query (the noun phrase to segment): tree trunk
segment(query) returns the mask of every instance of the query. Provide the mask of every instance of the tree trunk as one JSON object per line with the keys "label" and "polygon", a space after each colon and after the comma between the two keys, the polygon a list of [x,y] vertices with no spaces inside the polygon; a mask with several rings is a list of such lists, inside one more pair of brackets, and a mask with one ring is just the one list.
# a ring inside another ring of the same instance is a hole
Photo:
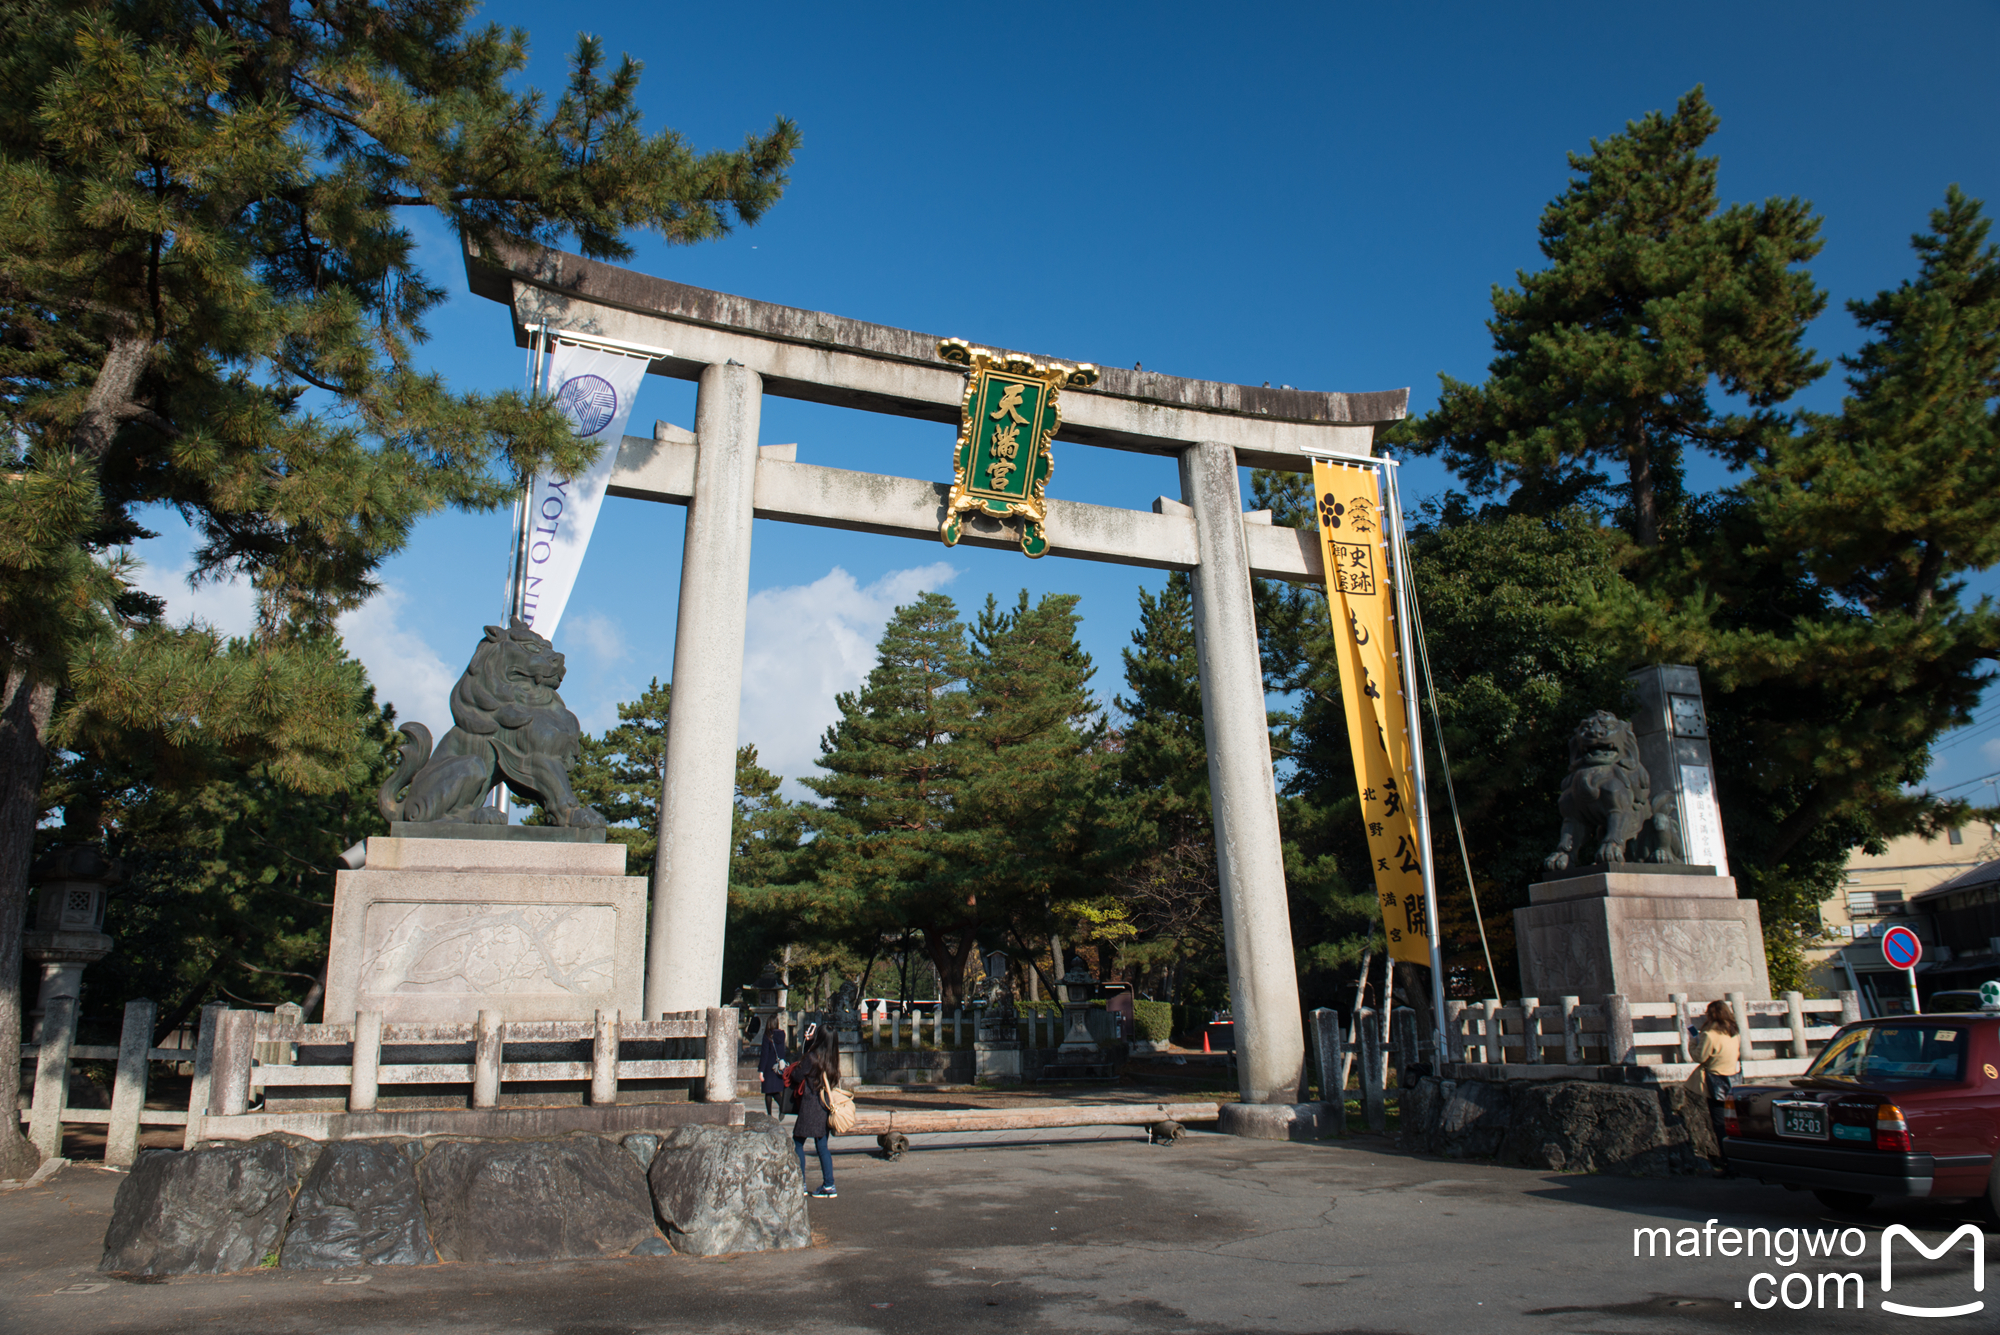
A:
{"label": "tree trunk", "polygon": [[0,1178],[25,1178],[40,1161],[40,1153],[21,1136],[16,1109],[20,1088],[20,1051],[24,1027],[21,991],[22,949],[40,784],[46,761],[45,737],[55,698],[55,684],[39,680],[22,666],[8,672],[0,699]]}
{"label": "tree trunk", "polygon": [[1924,552],[1916,577],[1917,587],[1913,604],[1913,614],[1920,619],[1925,616],[1933,603],[1936,587],[1941,576],[1944,552],[1942,545],[1934,541],[1925,543]]}
{"label": "tree trunk", "polygon": [[154,341],[143,336],[128,333],[113,340],[85,402],[84,410],[72,429],[72,450],[94,460],[101,460],[107,452],[121,420],[126,417],[140,378],[150,358]]}
{"label": "tree trunk", "polygon": [[1643,548],[1656,548],[1660,542],[1656,495],[1650,463],[1650,452],[1642,436],[1641,441],[1628,450],[1628,475],[1634,518],[1635,538]]}

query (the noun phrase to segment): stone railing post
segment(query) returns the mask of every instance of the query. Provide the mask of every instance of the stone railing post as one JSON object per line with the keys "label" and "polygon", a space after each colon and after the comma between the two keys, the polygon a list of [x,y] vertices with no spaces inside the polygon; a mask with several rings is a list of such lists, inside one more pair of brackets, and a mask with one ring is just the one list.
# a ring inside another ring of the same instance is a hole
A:
{"label": "stone railing post", "polygon": [[740,1044],[738,1012],[733,1008],[706,1008],[705,1071],[703,1101],[711,1103],[728,1103],[737,1101],[737,1069]]}
{"label": "stone railing post", "polygon": [[1489,998],[1482,1003],[1483,1013],[1483,1060],[1489,1064],[1502,1064],[1505,1059],[1504,1045],[1500,1015],[1500,1001],[1496,998]]}
{"label": "stone railing post", "polygon": [[142,1113],[146,1102],[153,1029],[157,1014],[157,1006],[148,998],[126,1003],[106,1142],[105,1161],[108,1165],[130,1167],[136,1160]]}
{"label": "stone railing post", "polygon": [[1330,1008],[1317,1008],[1309,1015],[1309,1032],[1312,1039],[1320,1086],[1320,1098],[1328,1107],[1336,1134],[1344,1137],[1348,1130],[1345,1112],[1344,1083],[1345,1066],[1341,1025],[1337,1013]]}
{"label": "stone railing post", "polygon": [[1379,1134],[1386,1130],[1386,1110],[1384,1102],[1385,1060],[1379,1014],[1372,1008],[1363,1008],[1356,1012],[1361,1049],[1361,1075],[1362,1097],[1365,1122],[1370,1131]]}
{"label": "stone railing post", "polygon": [[1859,1022],[1862,1017],[1858,992],[1851,990],[1841,990],[1838,995],[1841,1004],[1840,1023],[1843,1026]]}
{"label": "stone railing post", "polygon": [[[1676,1060],[1682,1063],[1692,1062],[1693,1058],[1690,1044],[1688,1006],[1688,993],[1669,993],[1669,1000],[1674,1009],[1674,1030],[1677,1039]],[[1738,1012],[1739,1025],[1746,1031],[1743,1036],[1744,1053],[1748,1055],[1749,1041],[1747,1031],[1749,1018]]]}
{"label": "stone railing post", "polygon": [[597,1105],[616,1104],[618,1084],[617,1060],[619,1045],[620,1011],[597,1009],[594,1014],[590,1103]]}
{"label": "stone railing post", "polygon": [[348,1108],[350,1112],[370,1112],[375,1109],[379,1094],[380,1062],[383,1021],[383,1014],[380,1010],[358,1011],[353,1028],[353,1040],[351,1048]]}
{"label": "stone railing post", "polygon": [[503,1025],[498,1011],[480,1010],[476,1016],[472,1106],[476,1108],[497,1107],[500,1088],[503,1041]]}
{"label": "stone railing post", "polygon": [[1536,1064],[1541,1062],[1539,997],[1523,997],[1521,1003],[1522,1017],[1523,1063]]}
{"label": "stone railing post", "polygon": [[1397,1063],[1397,1077],[1399,1086],[1407,1088],[1415,1083],[1411,1073],[1417,1061],[1416,1011],[1409,1007],[1400,1007],[1395,1010],[1396,1022],[1391,1026]]}
{"label": "stone railing post", "polygon": [[1606,1065],[1634,1065],[1637,1061],[1634,1026],[1628,1001],[1622,994],[1608,994],[1604,1000],[1606,1056]]}
{"label": "stone railing post", "polygon": [[210,1113],[214,1063],[222,1016],[229,1009],[226,1002],[211,1002],[202,1006],[197,1041],[192,1060],[192,1075],[183,1148],[191,1150],[200,1139],[203,1119]]}
{"label": "stone railing post", "polygon": [[1583,1064],[1583,1046],[1581,1026],[1580,999],[1577,995],[1565,995],[1560,998],[1565,1064],[1574,1066]]}
{"label": "stone railing post", "polygon": [[1440,1056],[1438,1075],[1446,1075],[1445,1066],[1466,1060],[1464,1036],[1466,1006],[1464,1001],[1453,999],[1445,1001],[1445,1026],[1444,1037],[1447,1044],[1446,1054]]}
{"label": "stone railing post", "polygon": [[62,1147],[62,1119],[66,1109],[70,1060],[77,1026],[77,996],[57,995],[48,1000],[40,1030],[29,1138],[46,1159],[60,1156]]}
{"label": "stone railing post", "polygon": [[1808,1055],[1802,993],[1792,989],[1784,994],[1790,1033],[1790,1057],[1803,1058]]}

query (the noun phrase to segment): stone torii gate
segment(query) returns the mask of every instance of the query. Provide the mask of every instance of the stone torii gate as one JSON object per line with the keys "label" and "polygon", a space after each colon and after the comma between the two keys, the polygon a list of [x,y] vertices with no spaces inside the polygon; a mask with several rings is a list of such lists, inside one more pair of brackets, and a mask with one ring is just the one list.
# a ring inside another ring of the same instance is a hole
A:
{"label": "stone torii gate", "polygon": [[[624,437],[609,494],[687,506],[660,837],[648,935],[646,1001],[648,1013],[713,1006],[721,990],[736,744],[743,668],[753,517],[937,541],[948,484],[798,463],[786,447],[757,447],[763,394],[957,425],[965,373],[937,358],[938,337],[699,289],[536,246],[510,243],[466,251],[471,291],[510,307],[517,346],[527,347],[537,328],[672,351],[650,363],[651,372],[699,383],[694,434],[661,425],[652,438]],[[1408,390],[1348,394],[1248,387],[1109,367],[1093,389],[1066,391],[1057,441],[1176,457],[1183,495],[1155,500],[1151,512],[1049,499],[1045,530],[1051,555],[1190,572],[1241,1099],[1247,1103],[1294,1103],[1303,1091],[1304,1045],[1250,577],[1320,584],[1324,576],[1315,533],[1272,526],[1268,512],[1244,514],[1238,465],[1308,472],[1312,453],[1370,454],[1375,427],[1405,416]],[[963,542],[1013,548],[1018,539],[996,524],[967,521]]]}

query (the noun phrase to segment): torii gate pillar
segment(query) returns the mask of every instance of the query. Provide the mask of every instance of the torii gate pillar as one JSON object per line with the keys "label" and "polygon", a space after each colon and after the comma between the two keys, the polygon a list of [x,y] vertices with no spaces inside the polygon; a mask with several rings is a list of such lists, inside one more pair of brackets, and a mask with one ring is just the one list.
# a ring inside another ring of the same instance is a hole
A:
{"label": "torii gate pillar", "polygon": [[646,1014],[711,1008],[721,994],[737,743],[746,630],[762,377],[746,365],[731,362],[704,367],[698,381],[696,458],[682,564],[660,825],[648,932]]}
{"label": "torii gate pillar", "polygon": [[1265,702],[1235,450],[1222,443],[1199,442],[1182,453],[1179,463],[1184,501],[1193,509],[1200,562],[1193,572],[1195,632],[1232,1016],[1236,1020],[1239,1095],[1244,1103],[1295,1103],[1303,1094],[1304,1041]]}

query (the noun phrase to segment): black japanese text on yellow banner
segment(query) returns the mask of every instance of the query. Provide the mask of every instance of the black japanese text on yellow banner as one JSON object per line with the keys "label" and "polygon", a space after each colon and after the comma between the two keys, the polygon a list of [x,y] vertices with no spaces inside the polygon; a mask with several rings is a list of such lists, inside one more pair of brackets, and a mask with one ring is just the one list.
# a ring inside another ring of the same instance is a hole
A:
{"label": "black japanese text on yellow banner", "polygon": [[1408,804],[1414,793],[1411,750],[1388,567],[1379,476],[1374,468],[1315,460],[1313,468],[1320,535],[1352,756],[1390,957],[1398,961],[1429,965],[1430,943],[1416,824]]}

